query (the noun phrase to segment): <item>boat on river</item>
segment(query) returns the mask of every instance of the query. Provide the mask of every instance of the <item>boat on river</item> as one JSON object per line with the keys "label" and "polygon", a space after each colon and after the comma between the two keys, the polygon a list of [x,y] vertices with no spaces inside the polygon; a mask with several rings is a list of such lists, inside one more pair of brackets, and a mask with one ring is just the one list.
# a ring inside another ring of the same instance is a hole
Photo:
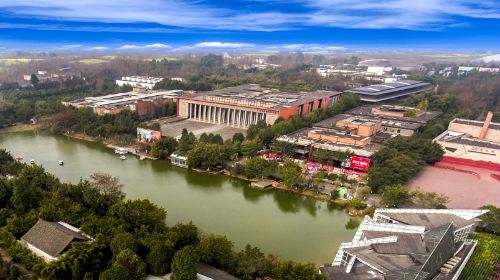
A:
{"label": "boat on river", "polygon": [[62,166],[63,164],[64,166],[64,161],[63,160],[59,160],[58,164]]}
{"label": "boat on river", "polygon": [[122,147],[118,147],[115,149],[115,153],[122,155],[124,155],[128,153],[128,149]]}
{"label": "boat on river", "polygon": [[141,160],[144,160],[145,158],[146,157],[142,155],[138,158]]}
{"label": "boat on river", "polygon": [[18,155],[14,158],[18,161],[20,161],[24,158],[22,156]]}
{"label": "boat on river", "polygon": [[33,159],[31,159],[30,162],[31,164],[35,164],[35,160]]}
{"label": "boat on river", "polygon": [[121,160],[125,160],[127,157],[125,155],[121,155],[120,158]]}

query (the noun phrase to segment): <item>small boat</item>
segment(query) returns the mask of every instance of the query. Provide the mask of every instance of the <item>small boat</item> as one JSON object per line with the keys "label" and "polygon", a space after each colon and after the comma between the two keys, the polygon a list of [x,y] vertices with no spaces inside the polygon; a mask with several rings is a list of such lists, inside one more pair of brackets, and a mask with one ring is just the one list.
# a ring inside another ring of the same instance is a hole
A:
{"label": "small boat", "polygon": [[35,164],[35,160],[33,159],[31,159],[30,162],[31,164]]}
{"label": "small boat", "polygon": [[121,160],[125,160],[126,158],[126,156],[125,155],[121,155],[120,158]]}
{"label": "small boat", "polygon": [[145,158],[146,157],[142,155],[138,158],[141,160],[144,160]]}
{"label": "small boat", "polygon": [[24,158],[23,157],[19,155],[14,158],[18,161],[20,161]]}
{"label": "small boat", "polygon": [[59,160],[58,164],[60,165],[64,165],[64,161],[63,160]]}
{"label": "small boat", "polygon": [[121,147],[119,147],[115,149],[115,153],[122,155],[124,155],[128,153],[128,149]]}

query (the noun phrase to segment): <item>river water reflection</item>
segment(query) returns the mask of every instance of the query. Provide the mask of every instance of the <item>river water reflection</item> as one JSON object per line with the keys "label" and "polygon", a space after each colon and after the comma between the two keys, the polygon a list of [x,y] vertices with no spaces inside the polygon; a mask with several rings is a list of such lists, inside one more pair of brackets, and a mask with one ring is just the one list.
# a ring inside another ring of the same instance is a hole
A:
{"label": "river water reflection", "polygon": [[[167,161],[140,160],[129,154],[127,160],[121,161],[113,151],[100,144],[71,139],[67,137],[41,133],[27,132],[0,135],[0,147],[9,150],[14,156],[19,155],[23,156],[25,161],[32,159],[66,182],[77,182],[95,172],[106,172],[119,177],[124,186],[124,191],[128,199],[146,198],[167,209],[167,223],[171,225],[180,222],[192,222],[204,232],[223,234],[235,242],[237,248],[243,248],[247,243],[260,247],[264,252],[275,254],[287,259],[316,262],[322,264],[331,262],[340,243],[350,240],[354,234],[353,230],[346,230],[345,225],[350,218],[341,210],[335,209],[332,204],[276,190],[260,190],[251,188],[247,182],[225,176],[201,173],[187,170],[173,166]],[[60,159],[64,160],[65,166],[57,165]]]}

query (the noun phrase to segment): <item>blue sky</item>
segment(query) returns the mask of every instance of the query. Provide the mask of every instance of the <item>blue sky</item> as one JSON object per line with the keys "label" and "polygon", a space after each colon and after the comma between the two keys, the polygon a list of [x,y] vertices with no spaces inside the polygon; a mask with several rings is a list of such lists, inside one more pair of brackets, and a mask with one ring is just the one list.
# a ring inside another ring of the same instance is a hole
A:
{"label": "blue sky", "polygon": [[244,51],[251,50],[286,51],[391,50],[425,50],[500,51],[500,0],[279,0],[97,0],[0,0],[0,50],[18,49],[31,50],[78,50],[101,51],[115,50],[128,51],[156,50],[167,51],[225,50]]}

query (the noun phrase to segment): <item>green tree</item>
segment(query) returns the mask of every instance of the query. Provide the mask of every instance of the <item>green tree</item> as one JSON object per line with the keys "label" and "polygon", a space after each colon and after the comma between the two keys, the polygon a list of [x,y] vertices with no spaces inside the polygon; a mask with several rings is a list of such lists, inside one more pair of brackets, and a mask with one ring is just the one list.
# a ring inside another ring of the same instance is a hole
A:
{"label": "green tree", "polygon": [[102,272],[99,277],[99,280],[135,280],[132,277],[125,268],[121,267],[122,266],[113,265],[108,269]]}
{"label": "green tree", "polygon": [[90,186],[98,191],[104,195],[112,197],[116,199],[124,197],[124,193],[122,192],[123,184],[121,184],[119,178],[115,177],[110,174],[99,172],[97,172],[90,175],[91,181]]}
{"label": "green tree", "polygon": [[116,258],[115,265],[124,268],[134,280],[143,280],[146,276],[146,269],[145,265],[142,261],[139,256],[138,256],[132,251],[128,249],[125,249],[118,254]]}
{"label": "green tree", "polygon": [[187,129],[184,128],[181,133],[181,136],[178,143],[178,147],[177,152],[181,155],[185,155],[193,148],[196,143],[196,137],[192,132],[188,132]]}
{"label": "green tree", "polygon": [[490,211],[484,214],[480,217],[481,221],[478,226],[478,230],[498,235],[500,235],[500,208],[498,208],[493,205],[487,205],[480,208],[482,209],[486,209]]}
{"label": "green tree", "polygon": [[149,272],[153,275],[161,276],[166,274],[166,273],[170,272],[171,268],[171,264],[175,251],[172,244],[169,242],[155,242],[155,244],[150,248],[149,252],[146,257],[146,262]]}
{"label": "green tree", "polygon": [[191,167],[214,168],[214,167],[223,166],[224,162],[229,159],[225,146],[216,144],[210,144],[201,142],[196,144],[194,148],[188,152],[187,156],[188,160],[188,165]]}
{"label": "green tree", "polygon": [[278,167],[278,172],[282,179],[284,184],[289,187],[296,186],[302,183],[303,181],[302,172],[302,168],[297,164],[291,160],[286,160],[283,164]]}
{"label": "green tree", "polygon": [[245,176],[251,179],[256,178],[260,178],[270,176],[276,173],[278,165],[276,161],[272,160],[267,160],[261,157],[254,157],[245,161],[244,172]]}
{"label": "green tree", "polygon": [[178,224],[173,227],[169,228],[167,232],[167,238],[173,245],[175,250],[177,250],[186,246],[194,244],[198,244],[199,240],[199,232],[197,227],[191,223],[185,224]]}
{"label": "green tree", "polygon": [[151,149],[151,153],[154,157],[162,159],[167,158],[176,150],[177,146],[177,142],[174,138],[170,137],[163,137],[157,141],[152,145]]}
{"label": "green tree", "polygon": [[259,151],[263,148],[262,144],[257,140],[259,139],[253,139],[255,140],[247,141],[243,142],[241,145],[241,152],[244,156],[249,157],[251,157],[256,156],[258,151]]}
{"label": "green tree", "polygon": [[251,280],[256,279],[257,275],[257,271],[259,267],[265,256],[258,247],[253,247],[249,245],[246,245],[245,249],[241,251],[236,254],[234,260],[235,264],[233,269],[236,276],[237,276],[243,280]]}
{"label": "green tree", "polygon": [[196,248],[192,246],[186,246],[180,250],[175,253],[172,263],[172,273],[171,280],[197,280],[197,265],[199,261],[199,256],[198,256]]}
{"label": "green tree", "polygon": [[398,207],[410,201],[411,197],[411,195],[409,191],[407,186],[401,185],[391,185],[384,187],[382,194],[382,202],[388,207]]}
{"label": "green tree", "polygon": [[232,142],[234,142],[239,141],[240,143],[244,141],[245,140],[245,136],[242,133],[238,132],[239,133],[235,133],[232,138]]}
{"label": "green tree", "polygon": [[119,201],[110,208],[110,215],[117,219],[125,230],[129,231],[145,229],[152,231],[160,231],[166,228],[165,227],[166,211],[162,208],[157,206],[146,199],[140,200],[135,200]]}
{"label": "green tree", "polygon": [[197,247],[199,256],[201,261],[208,264],[218,267],[226,270],[233,256],[232,250],[234,246],[233,242],[229,241],[226,236],[214,235],[209,235],[202,239]]}
{"label": "green tree", "polygon": [[127,249],[133,252],[137,252],[138,250],[138,245],[136,239],[133,234],[125,232],[121,233],[115,234],[110,243],[110,248],[113,254],[113,257],[116,258],[120,252]]}

